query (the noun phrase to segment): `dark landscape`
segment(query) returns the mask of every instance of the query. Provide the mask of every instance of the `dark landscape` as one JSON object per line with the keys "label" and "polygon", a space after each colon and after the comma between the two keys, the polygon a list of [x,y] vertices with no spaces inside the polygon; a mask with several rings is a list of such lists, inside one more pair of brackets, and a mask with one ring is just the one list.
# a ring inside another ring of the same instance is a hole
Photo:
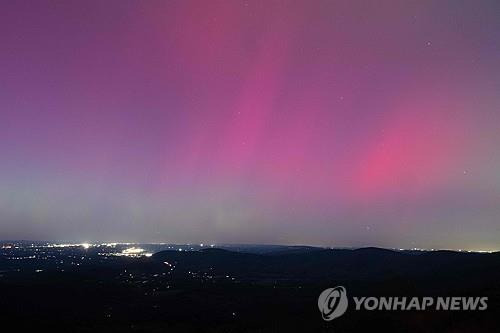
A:
{"label": "dark landscape", "polygon": [[[480,253],[445,251],[393,250],[377,248],[335,249],[295,246],[229,246],[126,244],[95,244],[55,245],[51,243],[4,242],[0,254],[0,322],[17,329],[83,332],[189,332],[193,331],[228,332],[321,331],[348,332],[377,328],[386,331],[426,332],[430,331],[461,332],[495,331],[500,313],[500,253]],[[317,307],[317,299],[322,290],[339,285],[345,286],[350,295],[383,296],[488,296],[488,310],[481,311],[354,311],[351,307],[342,317],[330,322],[323,321]]]}

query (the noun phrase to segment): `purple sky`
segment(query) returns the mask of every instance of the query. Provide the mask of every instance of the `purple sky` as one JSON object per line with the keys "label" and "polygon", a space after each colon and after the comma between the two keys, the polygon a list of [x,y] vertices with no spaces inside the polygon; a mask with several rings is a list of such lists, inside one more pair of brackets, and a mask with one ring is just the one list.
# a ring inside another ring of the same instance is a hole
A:
{"label": "purple sky", "polygon": [[0,3],[0,239],[41,239],[87,241],[206,242],[309,244],[317,245],[490,249],[500,250],[500,7],[498,1],[209,1],[18,1]]}

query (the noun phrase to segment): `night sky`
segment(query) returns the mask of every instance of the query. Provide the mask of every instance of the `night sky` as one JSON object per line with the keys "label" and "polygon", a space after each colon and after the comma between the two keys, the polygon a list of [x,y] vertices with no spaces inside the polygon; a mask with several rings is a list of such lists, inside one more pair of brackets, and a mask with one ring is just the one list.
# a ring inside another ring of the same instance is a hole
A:
{"label": "night sky", "polygon": [[0,239],[27,239],[40,240],[306,244],[334,246],[374,246],[500,250],[500,6],[498,1],[149,1],[20,1],[0,3]]}

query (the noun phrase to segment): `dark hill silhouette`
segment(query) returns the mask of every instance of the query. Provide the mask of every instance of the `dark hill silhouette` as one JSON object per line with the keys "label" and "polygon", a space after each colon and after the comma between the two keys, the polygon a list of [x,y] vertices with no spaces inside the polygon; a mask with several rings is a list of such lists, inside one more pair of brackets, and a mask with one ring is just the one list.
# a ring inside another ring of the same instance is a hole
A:
{"label": "dark hill silhouette", "polygon": [[[430,284],[448,283],[451,287],[457,279],[462,280],[466,279],[471,283],[479,283],[496,279],[500,279],[500,253],[489,254],[447,251],[433,251],[416,253],[407,251],[398,251],[371,247],[356,249],[326,249],[311,251],[281,251],[276,253],[262,254],[254,254],[229,251],[216,248],[190,252],[166,251],[156,253],[152,259],[156,261],[166,261],[174,263],[177,271],[197,271],[219,275],[228,275],[244,279],[257,279],[265,277],[274,277],[282,279],[291,279],[322,280],[327,279],[350,280],[367,280],[412,279],[427,280]],[[478,274],[478,270],[488,274]]]}
{"label": "dark hill silhouette", "polygon": [[[18,331],[55,330],[54,322],[66,332],[190,332],[194,331],[229,332],[353,332],[375,330],[394,332],[492,332],[497,330],[497,320],[500,314],[500,253],[483,254],[448,251],[404,251],[376,248],[344,249],[330,249],[300,246],[239,245],[235,247],[206,248],[196,251],[159,251],[151,257],[132,257],[120,256],[120,250],[104,247],[85,249],[81,247],[33,249],[29,243],[27,247],[0,250],[0,319],[5,327],[16,327]],[[339,285],[345,286],[349,296],[489,296],[488,311],[354,311],[351,303],[345,315],[328,323],[323,321],[317,307],[318,297],[323,290]]]}

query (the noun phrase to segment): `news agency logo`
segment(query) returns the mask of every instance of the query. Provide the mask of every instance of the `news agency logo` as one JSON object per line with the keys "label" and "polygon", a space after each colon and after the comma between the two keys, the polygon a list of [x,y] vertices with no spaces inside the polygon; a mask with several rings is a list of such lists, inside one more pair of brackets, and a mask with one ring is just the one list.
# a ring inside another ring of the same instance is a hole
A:
{"label": "news agency logo", "polygon": [[[373,311],[381,310],[398,311],[423,311],[427,310],[446,311],[483,311],[488,309],[488,297],[391,297],[383,297],[353,297],[356,312],[360,310]],[[349,303],[345,287],[341,286],[325,289],[320,295],[318,299],[318,307],[324,320],[330,321],[343,315],[346,311]]]}
{"label": "news agency logo", "polygon": [[348,302],[346,289],[342,286],[338,286],[333,288],[329,288],[323,291],[320,295],[318,299],[318,306],[324,320],[326,321],[330,321],[344,314],[348,306]]}

